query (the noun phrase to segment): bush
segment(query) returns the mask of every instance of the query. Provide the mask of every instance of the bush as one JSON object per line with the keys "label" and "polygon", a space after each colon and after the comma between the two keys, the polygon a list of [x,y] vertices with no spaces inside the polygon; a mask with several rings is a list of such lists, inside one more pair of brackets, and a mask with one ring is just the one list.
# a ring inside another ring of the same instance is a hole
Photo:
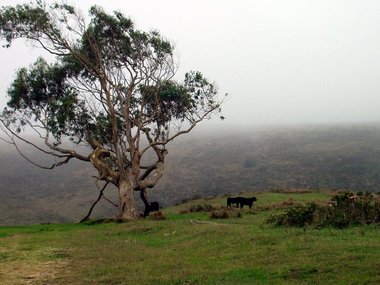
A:
{"label": "bush", "polygon": [[324,224],[333,226],[341,228],[353,225],[365,224],[380,223],[380,204],[371,193],[361,193],[345,192],[335,195],[331,200],[336,203],[331,207],[329,207],[333,209],[323,211],[324,215]]}
{"label": "bush", "polygon": [[224,210],[219,210],[221,211],[214,211],[210,213],[210,218],[217,219],[225,219],[230,217],[230,215],[228,211]]}
{"label": "bush", "polygon": [[209,212],[215,210],[215,207],[211,206],[213,205],[207,204],[197,204],[199,205],[194,205],[190,207],[190,212]]}
{"label": "bush", "polygon": [[222,210],[212,211],[209,216],[209,217],[215,219],[219,219],[236,218],[240,218],[242,217],[242,213],[239,211],[233,211],[226,209],[220,209]]}
{"label": "bush", "polygon": [[166,219],[162,212],[160,211],[155,211],[153,214],[153,219],[158,220],[162,220]]}
{"label": "bush", "polygon": [[289,207],[285,213],[283,214],[271,216],[267,221],[267,223],[273,223],[278,226],[289,226],[304,227],[312,224],[313,220],[314,213],[317,207],[316,203],[310,203],[306,205],[299,204],[294,206]]}
{"label": "bush", "polygon": [[304,227],[310,225],[321,227],[331,226],[339,228],[343,228],[354,225],[380,223],[380,202],[376,200],[372,194],[368,193],[364,193],[343,192],[332,197],[330,206],[318,205],[314,203],[310,203],[305,205],[296,205],[287,209],[286,212],[278,215],[271,216],[267,221],[267,223],[272,223],[278,226],[289,226]]}
{"label": "bush", "polygon": [[216,210],[216,208],[209,204],[203,203],[205,204],[199,204],[193,205],[189,208],[185,210],[181,210],[180,213],[183,214],[197,212],[210,212]]}

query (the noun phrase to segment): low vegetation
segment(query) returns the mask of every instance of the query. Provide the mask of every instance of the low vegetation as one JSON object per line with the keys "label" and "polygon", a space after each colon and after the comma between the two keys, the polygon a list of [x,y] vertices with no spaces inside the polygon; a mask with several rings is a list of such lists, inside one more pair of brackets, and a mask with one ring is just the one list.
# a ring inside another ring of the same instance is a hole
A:
{"label": "low vegetation", "polygon": [[283,213],[271,216],[267,221],[268,223],[272,223],[278,226],[290,226],[303,227],[311,225],[318,227],[326,227],[330,226],[340,228],[356,225],[371,224],[380,224],[380,200],[370,193],[361,193],[343,192],[333,196],[330,203],[327,205],[319,205],[314,202],[310,202],[305,205],[303,204],[297,204],[290,207]]}
{"label": "low vegetation", "polygon": [[208,212],[212,211],[216,209],[215,207],[211,205],[206,203],[201,203],[203,204],[199,204],[191,205],[189,208],[181,210],[180,212],[181,214],[185,214],[195,212]]}
{"label": "low vegetation", "polygon": [[218,219],[237,218],[241,218],[242,216],[242,211],[237,210],[233,211],[229,210],[231,209],[224,208],[220,208],[222,209],[212,211],[209,215],[210,218],[214,219]]}
{"label": "low vegetation", "polygon": [[[110,220],[88,222],[84,224],[60,224],[5,227],[0,227],[0,284],[152,284],[165,285],[200,284],[204,285],[221,284],[380,284],[380,253],[379,226],[375,224],[361,224],[339,229],[333,227],[317,228],[311,226],[302,228],[296,227],[277,227],[266,223],[269,217],[286,211],[286,203],[290,206],[314,202],[318,205],[327,204],[333,196],[329,193],[318,192],[298,193],[254,193],[258,201],[254,203],[253,209],[225,209],[226,197],[190,201],[185,204],[163,209],[162,214],[167,218],[157,220],[151,215],[143,220],[125,223],[120,223]],[[224,219],[214,219],[209,216],[215,211],[225,211],[229,213],[241,213],[240,217],[230,216]],[[179,214],[195,205],[212,205],[213,211],[196,211]],[[250,197],[252,193],[243,196]]]}

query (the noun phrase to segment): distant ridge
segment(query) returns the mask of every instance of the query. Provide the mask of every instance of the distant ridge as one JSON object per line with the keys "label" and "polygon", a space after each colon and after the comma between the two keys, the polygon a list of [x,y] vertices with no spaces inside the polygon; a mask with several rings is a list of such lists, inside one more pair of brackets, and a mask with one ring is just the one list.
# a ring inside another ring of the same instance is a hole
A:
{"label": "distant ridge", "polygon": [[[165,175],[156,188],[148,192],[152,200],[160,201],[161,206],[170,205],[195,196],[208,196],[257,190],[280,189],[340,189],[376,192],[380,191],[380,125],[349,125],[271,128],[267,129],[235,129],[221,132],[216,130],[209,132],[200,131],[178,140],[168,146],[169,154],[167,158]],[[91,166],[78,162],[50,171],[38,169],[24,160],[13,149],[1,144],[0,153],[0,224],[22,224],[46,222],[70,222],[78,220],[84,216],[92,201],[96,199],[98,191],[91,176],[96,174]],[[111,216],[115,213],[114,207],[103,201],[94,213],[100,217]],[[106,195],[115,199],[116,189],[109,188]]]}

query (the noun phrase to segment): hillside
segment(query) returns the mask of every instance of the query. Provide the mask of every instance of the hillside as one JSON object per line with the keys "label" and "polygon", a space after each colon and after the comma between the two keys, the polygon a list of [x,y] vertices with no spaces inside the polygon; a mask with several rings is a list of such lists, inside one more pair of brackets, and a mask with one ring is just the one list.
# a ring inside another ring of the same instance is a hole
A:
{"label": "hillside", "polygon": [[[195,140],[190,144],[183,144],[182,148],[185,158],[180,155],[172,162],[173,171],[168,172],[166,177],[170,181],[169,185],[176,189],[182,185],[191,185],[188,190],[200,195],[202,189],[206,189],[211,194],[226,193],[253,190],[298,188],[305,189],[348,189],[360,191],[380,191],[380,128],[376,126],[336,126],[338,127],[300,128],[261,130],[252,133],[245,131],[232,131],[228,133]],[[173,177],[181,177],[182,181],[177,180]],[[170,185],[176,182],[175,186]]]}
{"label": "hillside", "polygon": [[119,224],[115,223],[91,224],[63,224],[10,227],[0,227],[0,283],[5,285],[22,284],[149,284],[166,285],[259,284],[379,284],[380,280],[380,244],[378,227],[365,225],[343,229],[325,228],[291,228],[275,227],[265,222],[270,215],[281,212],[286,205],[311,201],[323,203],[332,197],[327,193],[285,193],[264,192],[260,193],[247,193],[247,196],[255,195],[257,199],[253,210],[245,209],[228,211],[237,214],[234,218],[220,219],[212,219],[206,211],[186,213],[188,209],[207,204],[219,209],[225,205],[226,199],[221,197],[210,199],[200,199],[162,210],[167,219],[155,220],[151,217],[144,220]]}
{"label": "hillside", "polygon": [[[166,163],[166,171],[164,177],[150,193],[151,200],[159,201],[161,205],[168,206],[196,196],[208,196],[257,190],[282,189],[296,188],[301,189],[341,189],[378,192],[380,188],[380,125],[357,125],[351,126],[292,127],[260,129],[220,129],[206,132],[201,130],[177,140],[168,147],[169,153]],[[91,176],[97,174],[86,164],[77,162],[52,171],[42,170],[32,166],[7,146],[1,145],[0,154],[0,224],[51,222],[68,222],[78,220],[85,215],[92,202],[96,199],[98,191]],[[104,202],[97,207],[95,215],[100,217],[114,215],[115,209],[109,204]],[[115,199],[116,190],[110,188],[107,192],[107,197]]]}

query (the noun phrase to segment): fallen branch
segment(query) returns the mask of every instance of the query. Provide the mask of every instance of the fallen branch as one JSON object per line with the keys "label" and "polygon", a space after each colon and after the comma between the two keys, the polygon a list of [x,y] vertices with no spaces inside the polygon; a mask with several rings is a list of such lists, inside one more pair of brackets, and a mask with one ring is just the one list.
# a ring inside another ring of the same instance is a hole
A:
{"label": "fallen branch", "polygon": [[226,224],[217,223],[206,221],[201,221],[197,219],[195,220],[190,220],[190,223],[202,224],[206,224],[219,225],[228,225]]}

